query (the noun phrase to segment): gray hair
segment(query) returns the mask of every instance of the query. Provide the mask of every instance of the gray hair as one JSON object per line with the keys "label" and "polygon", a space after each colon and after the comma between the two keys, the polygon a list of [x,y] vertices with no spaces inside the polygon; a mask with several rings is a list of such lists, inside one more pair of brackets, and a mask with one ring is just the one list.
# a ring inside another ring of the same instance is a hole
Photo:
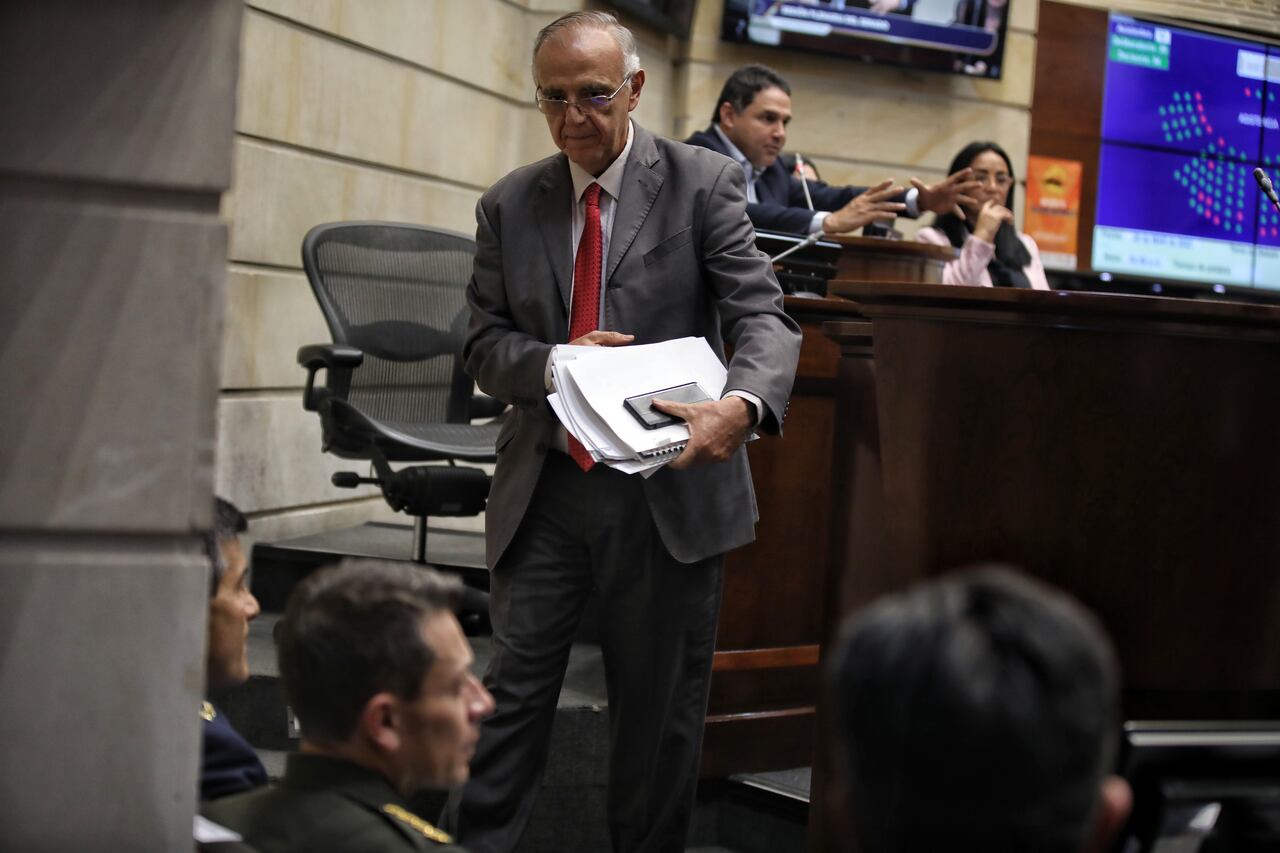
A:
{"label": "gray hair", "polygon": [[541,29],[536,36],[533,48],[531,71],[536,85],[537,79],[536,58],[544,43],[562,31],[570,29],[587,28],[607,31],[614,39],[623,56],[623,73],[625,78],[634,75],[640,68],[640,61],[634,36],[631,31],[620,23],[613,14],[601,11],[588,10],[564,14]]}

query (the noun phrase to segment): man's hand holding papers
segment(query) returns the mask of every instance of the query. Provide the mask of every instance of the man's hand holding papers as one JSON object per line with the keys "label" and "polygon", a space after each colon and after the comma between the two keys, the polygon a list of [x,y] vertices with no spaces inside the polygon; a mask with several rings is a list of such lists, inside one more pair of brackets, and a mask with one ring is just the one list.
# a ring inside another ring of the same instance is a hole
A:
{"label": "man's hand holding papers", "polygon": [[[646,345],[620,346],[605,342],[627,336],[597,331],[578,339],[581,343],[557,346],[551,368],[554,391],[547,400],[565,428],[599,461],[625,472],[649,475],[664,465],[679,459],[678,469],[726,459],[751,431],[749,404],[739,398],[721,400],[728,372],[703,338],[684,338]],[[695,382],[714,401],[696,404],[670,403],[680,410],[666,410],[688,421],[647,430],[624,409],[625,398]],[[693,448],[693,454],[682,453],[688,445]]]}
{"label": "man's hand holding papers", "polygon": [[634,342],[634,335],[602,330],[594,330],[569,343],[570,346],[623,346]]}
{"label": "man's hand holding papers", "polygon": [[696,403],[681,403],[657,399],[652,403],[655,408],[686,421],[690,436],[682,453],[669,464],[672,469],[679,470],[709,463],[725,461],[752,434],[753,418],[750,405],[740,396],[728,396],[719,400]]}

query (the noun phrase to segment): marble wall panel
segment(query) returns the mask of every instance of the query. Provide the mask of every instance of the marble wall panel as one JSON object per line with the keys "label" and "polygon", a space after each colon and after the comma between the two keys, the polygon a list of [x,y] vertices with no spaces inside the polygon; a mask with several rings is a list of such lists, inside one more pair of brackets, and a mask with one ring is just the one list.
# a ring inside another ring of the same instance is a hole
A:
{"label": "marble wall panel", "polygon": [[1038,22],[1039,0],[1012,0],[1009,8],[1008,29],[1022,32],[1035,33],[1038,28]]}
{"label": "marble wall panel", "polygon": [[346,502],[289,508],[253,517],[250,521],[249,535],[255,540],[265,542],[276,542],[287,539],[315,534],[331,530],[353,527],[372,521],[399,523],[408,523],[408,517],[394,512],[379,495]]}
{"label": "marble wall panel", "polygon": [[198,540],[84,538],[65,540],[0,537],[0,742],[5,746],[0,791],[7,819],[0,821],[0,849],[15,851],[107,850],[165,853],[191,848],[191,817],[196,804],[200,734],[199,707],[202,696],[208,567]]}
{"label": "marble wall panel", "polygon": [[365,167],[243,139],[236,144],[236,165],[233,195],[224,206],[224,213],[231,221],[230,258],[235,261],[301,268],[300,248],[303,237],[312,226],[324,222],[364,219],[377,219],[418,223],[475,234],[474,210],[480,191],[372,167]]}
{"label": "marble wall panel", "polygon": [[225,389],[302,388],[307,374],[296,362],[297,349],[303,345],[330,341],[331,337],[305,275],[276,270],[236,266],[228,274],[227,304],[223,335],[221,387]]}
{"label": "marble wall panel", "polygon": [[505,0],[377,0],[375,14],[370,14],[369,0],[250,0],[250,7],[269,12],[462,81],[480,89],[519,101],[528,95],[530,37],[527,24],[528,12]]}
{"label": "marble wall panel", "polygon": [[562,14],[589,6],[599,6],[604,5],[597,0],[593,3],[576,0],[512,0],[510,1],[525,8],[532,12],[549,13],[552,18],[557,17]]}
{"label": "marble wall panel", "polygon": [[138,208],[45,201],[35,197],[0,202],[0,229],[10,236],[10,248],[0,258],[0,354],[0,395],[12,403],[0,408],[0,517],[12,528],[153,531],[184,531],[207,518],[220,328],[226,235],[224,226],[209,217]]}
{"label": "marble wall panel", "polygon": [[[523,163],[531,163],[556,153],[557,149],[551,138],[545,118],[536,110],[531,110],[526,114],[522,113],[515,117],[521,129],[523,153]],[[642,104],[645,99],[642,92]]]}
{"label": "marble wall panel", "polygon": [[511,111],[534,109],[339,41],[324,38],[254,11],[245,19],[243,68],[240,81],[237,129],[245,134],[472,186],[483,189],[518,164],[519,139],[508,131]]}
{"label": "marble wall panel", "polygon": [[632,116],[640,124],[655,133],[666,136],[674,133],[674,112],[675,78],[672,61],[667,54],[665,41],[654,43],[644,39],[637,33],[638,51],[642,67],[646,73],[646,82],[638,105]]}
{"label": "marble wall panel", "polygon": [[0,99],[6,113],[0,124],[0,162],[6,171],[91,180],[217,190],[227,185],[231,159],[226,134],[234,110],[232,75],[242,9],[240,0],[163,3],[126,0],[113,4],[109,15],[78,12],[43,13],[37,0],[6,3],[0,17]]}
{"label": "marble wall panel", "polygon": [[232,501],[246,513],[348,500],[380,494],[375,487],[364,486],[352,490],[335,488],[329,480],[336,471],[356,471],[364,475],[369,469],[368,463],[342,459],[321,451],[321,429],[318,414],[302,409],[301,391],[224,395],[218,406],[218,464],[215,481],[217,492]]}

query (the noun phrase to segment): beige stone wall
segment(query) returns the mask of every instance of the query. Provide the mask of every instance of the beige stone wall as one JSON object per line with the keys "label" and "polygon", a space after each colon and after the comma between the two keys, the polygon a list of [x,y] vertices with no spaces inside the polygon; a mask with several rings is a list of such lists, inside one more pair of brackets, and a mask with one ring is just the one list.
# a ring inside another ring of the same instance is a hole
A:
{"label": "beige stone wall", "polygon": [[[245,13],[233,191],[223,203],[230,226],[230,271],[218,445],[217,487],[252,515],[254,533],[270,539],[389,515],[373,491],[338,491],[327,483],[331,472],[350,466],[320,454],[318,422],[299,405],[304,374],[293,362],[297,346],[328,337],[300,268],[299,245],[307,229],[320,222],[362,218],[414,221],[471,233],[474,203],[485,187],[514,167],[553,152],[543,121],[530,101],[529,47],[537,29],[563,11],[589,4],[571,0],[248,0]],[[1026,153],[1036,25],[1035,4],[1016,0],[1003,81],[980,81],[721,43],[718,37],[722,2],[703,0],[689,42],[632,24],[649,78],[636,118],[655,132],[681,137],[704,126],[724,78],[735,66],[752,61],[768,62],[790,78],[795,90],[792,146],[812,155],[832,181],[866,183],[884,176],[938,178],[957,147],[978,135],[1000,139],[1021,165]]]}
{"label": "beige stone wall", "polygon": [[[344,491],[329,485],[330,473],[354,466],[321,454],[318,420],[299,405],[305,376],[293,359],[299,345],[329,338],[300,266],[300,243],[308,229],[321,222],[366,218],[415,222],[473,233],[474,206],[481,192],[507,171],[553,152],[544,122],[532,104],[528,49],[537,30],[562,12],[583,6],[572,0],[249,0],[245,7],[233,190],[222,202],[230,228],[228,297],[218,417],[217,488],[250,514],[255,535],[272,539],[391,516],[374,490]],[[669,129],[674,89],[673,39],[637,27],[643,63],[658,83],[647,88],[637,118],[649,127]]]}
{"label": "beige stone wall", "polygon": [[[317,419],[299,406],[303,372],[293,362],[297,346],[328,337],[300,268],[299,243],[310,226],[325,221],[366,218],[414,221],[471,233],[474,204],[483,189],[510,169],[553,152],[543,121],[530,102],[529,47],[537,29],[565,10],[603,3],[582,0],[248,0],[245,13],[233,191],[223,203],[230,226],[230,271],[219,422],[217,487],[252,514],[254,533],[272,539],[390,515],[371,491],[341,491],[328,485],[329,474],[348,465],[320,455]],[[721,0],[701,0],[688,43],[632,23],[649,77],[636,119],[653,131],[679,137],[705,126],[723,79],[733,68],[750,61],[770,63],[792,81],[795,115],[788,147],[809,153],[831,182],[867,184],[884,177],[938,179],[960,146],[979,136],[1001,141],[1024,173],[1030,123],[1038,3],[1013,0],[1002,81],[977,80],[720,42]],[[1124,8],[1280,32],[1280,0],[1127,0]],[[1073,0],[1086,6],[1115,7],[1106,0]],[[899,219],[899,227],[910,232],[915,224]]]}

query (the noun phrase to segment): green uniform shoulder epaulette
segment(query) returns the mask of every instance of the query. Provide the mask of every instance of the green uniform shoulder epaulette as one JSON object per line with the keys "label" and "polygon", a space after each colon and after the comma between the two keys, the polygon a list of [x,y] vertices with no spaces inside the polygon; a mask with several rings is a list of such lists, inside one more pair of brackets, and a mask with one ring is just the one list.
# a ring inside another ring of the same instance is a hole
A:
{"label": "green uniform shoulder epaulette", "polygon": [[411,812],[396,804],[385,804],[382,808],[383,812],[410,826],[432,841],[444,844],[452,844],[451,836]]}

